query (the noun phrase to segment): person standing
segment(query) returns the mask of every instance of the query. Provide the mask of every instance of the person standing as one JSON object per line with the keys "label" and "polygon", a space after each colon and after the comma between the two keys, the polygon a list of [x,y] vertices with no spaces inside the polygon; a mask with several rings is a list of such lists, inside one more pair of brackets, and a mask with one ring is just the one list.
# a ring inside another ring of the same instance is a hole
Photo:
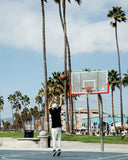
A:
{"label": "person standing", "polygon": [[[62,127],[61,122],[61,114],[60,116],[61,111],[62,101],[62,96],[63,96],[61,93],[60,98],[60,104],[54,103],[53,104],[54,100],[54,96],[53,95],[52,100],[49,105],[49,111],[51,115],[52,123],[52,128],[51,132],[52,132],[53,148],[53,156],[57,155],[56,154],[56,152],[58,157],[61,153],[61,125]],[[58,135],[58,153],[56,150],[56,139]]]}

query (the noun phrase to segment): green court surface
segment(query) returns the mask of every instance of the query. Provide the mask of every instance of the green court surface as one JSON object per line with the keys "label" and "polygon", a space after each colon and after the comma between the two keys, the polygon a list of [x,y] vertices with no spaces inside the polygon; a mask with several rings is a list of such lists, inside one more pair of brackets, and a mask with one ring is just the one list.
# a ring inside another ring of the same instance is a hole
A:
{"label": "green court surface", "polygon": [[17,150],[0,150],[0,160],[50,160],[54,159],[67,160],[128,160],[128,153],[119,153],[101,152],[76,152],[66,151],[62,152],[62,153],[58,158],[57,156],[53,157],[52,156],[52,152],[48,151],[39,151]]}

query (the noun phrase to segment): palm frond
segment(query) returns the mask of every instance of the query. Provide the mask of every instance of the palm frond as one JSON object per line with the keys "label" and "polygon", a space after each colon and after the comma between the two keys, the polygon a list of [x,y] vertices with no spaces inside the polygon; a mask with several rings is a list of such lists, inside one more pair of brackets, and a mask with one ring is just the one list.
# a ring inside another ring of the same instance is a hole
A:
{"label": "palm frond", "polygon": [[116,23],[111,21],[110,24],[112,27],[116,27]]}
{"label": "palm frond", "polygon": [[75,0],[78,4],[79,6],[81,4],[81,0]]}
{"label": "palm frond", "polygon": [[[117,7],[112,7],[112,10],[109,10],[108,14],[106,15],[110,18],[116,19],[114,20],[120,22],[118,23],[122,22],[126,22],[127,19],[125,13],[122,9],[121,7],[115,6]],[[116,26],[111,25],[114,27]]]}
{"label": "palm frond", "polygon": [[60,4],[60,0],[54,0],[54,2],[58,4],[59,2]]}

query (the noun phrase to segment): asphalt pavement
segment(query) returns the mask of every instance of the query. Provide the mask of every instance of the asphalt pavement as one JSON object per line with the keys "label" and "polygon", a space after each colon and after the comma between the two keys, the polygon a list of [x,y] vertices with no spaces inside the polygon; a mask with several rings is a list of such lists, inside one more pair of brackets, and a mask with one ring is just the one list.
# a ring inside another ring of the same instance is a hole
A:
{"label": "asphalt pavement", "polygon": [[0,160],[27,160],[31,159],[32,160],[48,160],[52,159],[71,160],[117,160],[128,160],[128,145],[120,144],[104,144],[104,152],[101,152],[101,145],[97,143],[83,143],[75,141],[62,141],[62,153],[58,158],[57,156],[53,157],[52,156],[52,141],[51,143],[51,147],[49,148],[38,148],[37,145],[31,142],[25,142],[27,141],[20,143],[22,142],[17,141],[17,139],[9,138],[0,138]]}
{"label": "asphalt pavement", "polygon": [[0,150],[0,159],[3,160],[54,160],[58,159],[63,160],[128,160],[128,153],[124,153],[106,152],[87,152],[75,151],[77,152],[69,151],[63,151],[61,155],[58,158],[57,156],[53,157],[52,156],[52,152],[48,151],[34,151],[26,150],[28,151],[18,150]]}

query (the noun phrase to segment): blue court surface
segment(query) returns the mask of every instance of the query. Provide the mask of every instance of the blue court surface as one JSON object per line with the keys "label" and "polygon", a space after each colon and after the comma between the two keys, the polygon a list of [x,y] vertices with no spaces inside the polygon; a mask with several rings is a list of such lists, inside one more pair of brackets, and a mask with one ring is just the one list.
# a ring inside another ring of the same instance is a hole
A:
{"label": "blue court surface", "polygon": [[66,160],[128,160],[128,153],[119,153],[101,152],[78,152],[66,151],[62,152],[62,153],[58,158],[57,156],[53,157],[52,156],[52,152],[46,151],[30,151],[24,150],[26,151],[20,150],[0,150],[0,160],[51,160],[55,159]]}

